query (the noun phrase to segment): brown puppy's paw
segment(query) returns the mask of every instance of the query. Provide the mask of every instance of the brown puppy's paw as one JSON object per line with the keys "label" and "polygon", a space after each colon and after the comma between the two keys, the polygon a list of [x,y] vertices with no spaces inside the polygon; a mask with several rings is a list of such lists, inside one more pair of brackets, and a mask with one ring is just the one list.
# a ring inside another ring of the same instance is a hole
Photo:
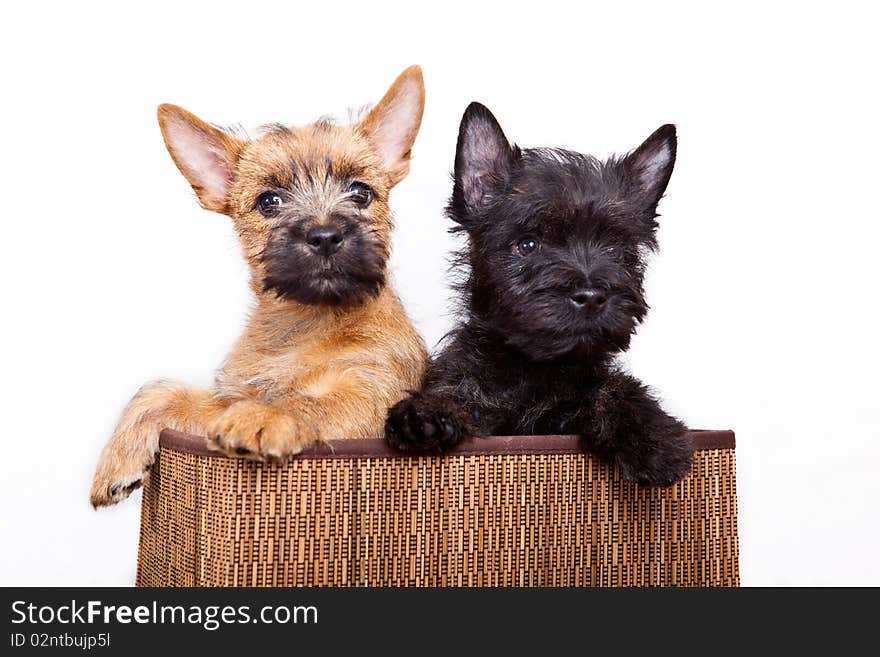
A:
{"label": "brown puppy's paw", "polygon": [[116,504],[129,496],[133,491],[142,486],[152,466],[152,454],[150,462],[144,463],[142,459],[119,459],[118,455],[104,454],[94,477],[90,495],[90,503],[95,508]]}
{"label": "brown puppy's paw", "polygon": [[213,449],[225,452],[228,456],[258,460],[271,459],[285,461],[290,457],[301,452],[304,447],[317,441],[319,436],[304,422],[298,421],[291,415],[279,409],[256,401],[243,400],[233,404],[220,415],[208,428],[208,446]]}

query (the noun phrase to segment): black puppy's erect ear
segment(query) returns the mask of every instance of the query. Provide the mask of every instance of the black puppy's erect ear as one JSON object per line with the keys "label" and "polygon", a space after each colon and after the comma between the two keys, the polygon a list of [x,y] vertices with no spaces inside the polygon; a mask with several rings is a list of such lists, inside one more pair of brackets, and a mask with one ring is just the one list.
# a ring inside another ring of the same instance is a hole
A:
{"label": "black puppy's erect ear", "polygon": [[517,148],[511,146],[494,116],[486,107],[474,101],[468,106],[461,121],[456,152],[454,174],[453,205],[465,211],[473,211],[483,206],[506,180],[518,152]]}
{"label": "black puppy's erect ear", "polygon": [[677,143],[675,125],[667,124],[660,127],[637,148],[624,158],[624,164],[629,175],[633,177],[633,182],[637,192],[647,207],[654,208],[662,197],[668,184],[675,163]]}

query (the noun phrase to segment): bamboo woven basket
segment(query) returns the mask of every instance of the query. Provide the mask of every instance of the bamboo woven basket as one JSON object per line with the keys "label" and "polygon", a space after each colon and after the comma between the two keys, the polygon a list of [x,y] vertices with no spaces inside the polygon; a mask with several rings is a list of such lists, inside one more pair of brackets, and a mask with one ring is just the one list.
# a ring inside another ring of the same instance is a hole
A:
{"label": "bamboo woven basket", "polygon": [[204,439],[166,430],[161,436],[159,457],[144,489],[137,580],[139,586],[734,586],[739,584],[734,434],[729,431],[693,431],[697,449],[691,474],[669,489],[648,489],[621,480],[617,469],[582,451],[575,436],[496,437],[473,440],[447,456],[406,456],[390,450],[381,440],[342,440],[319,446],[284,465],[230,459],[204,449]]}

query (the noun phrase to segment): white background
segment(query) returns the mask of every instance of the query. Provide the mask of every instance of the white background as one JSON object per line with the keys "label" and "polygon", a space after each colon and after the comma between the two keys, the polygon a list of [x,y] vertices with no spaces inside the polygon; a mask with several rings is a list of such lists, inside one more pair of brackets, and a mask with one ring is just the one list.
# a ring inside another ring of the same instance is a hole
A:
{"label": "white background", "polygon": [[151,3],[140,9],[113,4],[4,5],[0,25],[2,139],[0,143],[0,309],[2,545],[0,585],[131,584],[135,573],[140,493],[116,508],[94,512],[86,499],[97,456],[126,401],[144,381],[163,376],[206,385],[240,328],[248,306],[245,269],[228,218],[202,211],[164,149],[155,120],[155,105],[172,101],[217,124],[301,123],[378,99],[398,73],[413,62],[424,66],[428,104],[410,175],[391,196],[397,222],[393,277],[413,320],[432,346],[450,324],[444,278],[446,252],[453,246],[443,214],[459,117],[469,101],[479,99],[493,109],[509,136],[523,145],[559,145],[600,155],[631,149],[664,121],[679,125],[679,159],[662,208],[660,246],[647,282],[653,309],[628,355],[634,372],[661,391],[668,408],[695,427],[737,430],[742,580],[747,585],[880,584],[880,446],[876,413],[880,369],[877,181],[878,177],[877,18],[868,4],[739,2],[724,10],[707,3],[507,3],[492,9],[481,3],[255,3]]}

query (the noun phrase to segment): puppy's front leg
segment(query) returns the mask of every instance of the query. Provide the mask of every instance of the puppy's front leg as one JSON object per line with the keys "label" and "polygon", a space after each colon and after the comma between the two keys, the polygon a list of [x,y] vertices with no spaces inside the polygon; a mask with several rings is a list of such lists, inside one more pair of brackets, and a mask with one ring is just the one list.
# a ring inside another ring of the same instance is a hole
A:
{"label": "puppy's front leg", "polygon": [[168,428],[195,433],[203,432],[210,419],[223,409],[224,404],[216,399],[210,391],[181,383],[166,381],[158,381],[143,386],[128,404],[111,438],[103,450],[94,477],[90,495],[91,504],[96,508],[116,503],[127,497],[132,491],[141,486],[153,463],[158,449],[159,435],[162,429]]}
{"label": "puppy's front leg", "polygon": [[475,421],[465,409],[464,403],[444,387],[426,387],[423,391],[414,393],[396,404],[389,410],[385,426],[385,437],[390,446],[403,451],[433,452],[440,453],[447,451],[476,434]]}
{"label": "puppy's front leg", "polygon": [[587,444],[618,464],[624,479],[650,486],[669,486],[684,477],[690,469],[693,448],[687,438],[685,425],[665,412],[643,384],[627,374],[615,372],[599,385],[590,398],[588,426],[584,434]]}
{"label": "puppy's front leg", "polygon": [[267,458],[283,460],[301,452],[303,448],[319,439],[317,427],[308,416],[299,411],[298,406],[305,406],[307,402],[304,398],[286,399],[283,406],[252,399],[244,399],[234,402],[207,427],[208,446],[231,456],[260,460]]}
{"label": "puppy's front leg", "polygon": [[360,438],[377,438],[382,436],[382,425],[387,407],[399,394],[397,380],[393,374],[364,366],[324,371],[303,385],[299,394],[286,395],[270,403],[252,400],[243,400],[233,403],[209,428],[209,440],[212,447],[230,455],[261,460],[268,458],[283,461],[299,453],[308,445],[333,439]]}

